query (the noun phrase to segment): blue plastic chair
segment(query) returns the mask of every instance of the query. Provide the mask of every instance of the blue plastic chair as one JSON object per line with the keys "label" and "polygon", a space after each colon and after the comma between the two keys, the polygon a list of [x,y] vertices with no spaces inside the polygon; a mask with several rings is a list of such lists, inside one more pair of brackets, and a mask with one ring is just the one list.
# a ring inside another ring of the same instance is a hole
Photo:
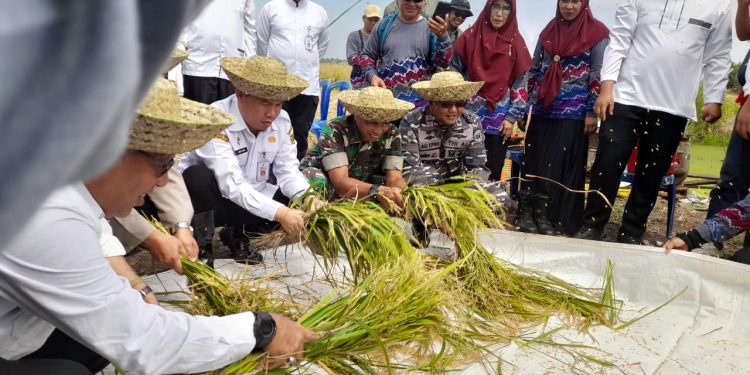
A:
{"label": "blue plastic chair", "polygon": [[[311,130],[315,135],[319,139],[322,128],[326,125],[327,121],[329,104],[330,104],[330,96],[333,90],[337,90],[342,91],[352,89],[351,83],[348,81],[339,81],[332,83],[328,80],[323,80],[321,83],[321,93],[320,108],[321,118],[312,122]],[[337,116],[339,117],[345,115],[345,109],[339,101],[337,104]]]}

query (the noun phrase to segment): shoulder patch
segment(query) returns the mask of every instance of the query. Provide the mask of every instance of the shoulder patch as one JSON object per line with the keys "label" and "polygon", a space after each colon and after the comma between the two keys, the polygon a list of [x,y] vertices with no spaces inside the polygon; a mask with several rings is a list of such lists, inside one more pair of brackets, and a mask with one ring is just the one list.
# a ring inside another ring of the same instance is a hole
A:
{"label": "shoulder patch", "polygon": [[225,142],[229,142],[229,139],[227,135],[223,133],[218,133],[215,138],[221,140]]}
{"label": "shoulder patch", "polygon": [[294,135],[294,131],[292,127],[289,127],[288,134],[288,135],[290,139],[290,144],[296,144],[296,141]]}

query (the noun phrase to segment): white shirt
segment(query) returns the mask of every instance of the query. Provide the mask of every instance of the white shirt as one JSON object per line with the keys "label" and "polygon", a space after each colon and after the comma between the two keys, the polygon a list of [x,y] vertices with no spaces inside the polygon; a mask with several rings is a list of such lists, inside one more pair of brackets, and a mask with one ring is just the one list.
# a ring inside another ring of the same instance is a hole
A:
{"label": "white shirt", "polygon": [[310,86],[301,93],[305,95],[318,96],[320,87],[319,82],[320,60],[325,54],[328,46],[327,13],[321,6],[308,0],[301,0],[298,5],[292,0],[272,0],[263,6],[259,13],[257,23],[257,54],[263,56],[270,56],[283,62],[289,71],[307,80]]}
{"label": "white shirt", "polygon": [[746,97],[750,97],[750,69],[746,69],[745,74],[745,80],[746,82],[744,86],[743,87],[743,92],[745,96]]}
{"label": "white shirt", "polygon": [[614,95],[616,102],[664,112],[696,120],[695,99],[702,74],[704,103],[723,103],[726,84],[731,63],[730,54],[732,39],[730,0],[674,0],[662,1],[640,0],[622,0],[617,8],[609,44],[605,52],[601,74],[601,81],[616,80]]}
{"label": "white shirt", "polygon": [[213,0],[192,23],[184,31],[180,39],[189,54],[186,60],[182,64],[182,74],[191,76],[228,78],[220,66],[220,58],[225,57],[249,57],[256,54],[255,0]]}
{"label": "white shirt", "polygon": [[112,227],[106,219],[102,217],[100,220],[101,233],[99,237],[99,241],[102,251],[103,256],[105,257],[126,256],[126,250],[118,238],[114,236]]}
{"label": "white shirt", "polygon": [[[309,183],[299,169],[299,162],[296,157],[296,145],[290,119],[287,113],[283,110],[270,127],[256,136],[250,132],[239,111],[236,95],[232,95],[227,98],[216,102],[211,105],[230,113],[236,119],[235,123],[223,131],[221,136],[213,139],[203,146],[186,154],[178,166],[181,171],[192,165],[203,164],[213,171],[223,197],[242,207],[254,215],[271,221],[282,204],[272,199],[279,187],[286,197],[295,199],[309,188]],[[277,185],[268,182],[271,175],[275,176]]]}
{"label": "white shirt", "polygon": [[145,303],[140,294],[131,287],[126,279],[116,275],[103,256],[98,240],[103,212],[81,182],[57,190],[51,195],[19,234],[17,240],[0,253],[0,357],[11,360],[20,358],[33,352],[41,346],[55,327],[94,350],[128,373],[148,374],[200,372],[222,367],[242,358],[251,352],[255,344],[253,329],[254,318],[251,312],[222,317],[192,316]]}

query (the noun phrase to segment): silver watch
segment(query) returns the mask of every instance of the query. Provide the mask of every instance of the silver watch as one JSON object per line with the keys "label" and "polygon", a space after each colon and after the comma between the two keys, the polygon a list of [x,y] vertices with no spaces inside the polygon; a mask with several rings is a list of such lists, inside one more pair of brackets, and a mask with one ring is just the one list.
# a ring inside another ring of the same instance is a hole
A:
{"label": "silver watch", "polygon": [[173,231],[175,232],[179,229],[190,229],[188,230],[192,233],[194,231],[192,226],[191,226],[189,222],[185,221],[180,221],[175,224],[174,227]]}

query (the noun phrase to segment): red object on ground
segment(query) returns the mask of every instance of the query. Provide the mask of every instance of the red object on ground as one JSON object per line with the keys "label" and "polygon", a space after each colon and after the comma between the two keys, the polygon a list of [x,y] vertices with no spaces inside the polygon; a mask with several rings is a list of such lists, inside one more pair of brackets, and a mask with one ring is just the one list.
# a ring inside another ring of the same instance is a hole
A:
{"label": "red object on ground", "polygon": [[739,94],[735,102],[741,105],[745,105],[744,104],[747,100],[747,98],[744,93],[743,90],[739,90]]}
{"label": "red object on ground", "polygon": [[[627,164],[627,172],[631,173],[635,173],[638,151],[638,146],[636,145],[632,152]],[[670,166],[665,175],[670,175],[675,173],[674,165],[679,165],[679,160],[682,160],[678,157],[681,152],[677,151],[673,156],[672,162]]]}

